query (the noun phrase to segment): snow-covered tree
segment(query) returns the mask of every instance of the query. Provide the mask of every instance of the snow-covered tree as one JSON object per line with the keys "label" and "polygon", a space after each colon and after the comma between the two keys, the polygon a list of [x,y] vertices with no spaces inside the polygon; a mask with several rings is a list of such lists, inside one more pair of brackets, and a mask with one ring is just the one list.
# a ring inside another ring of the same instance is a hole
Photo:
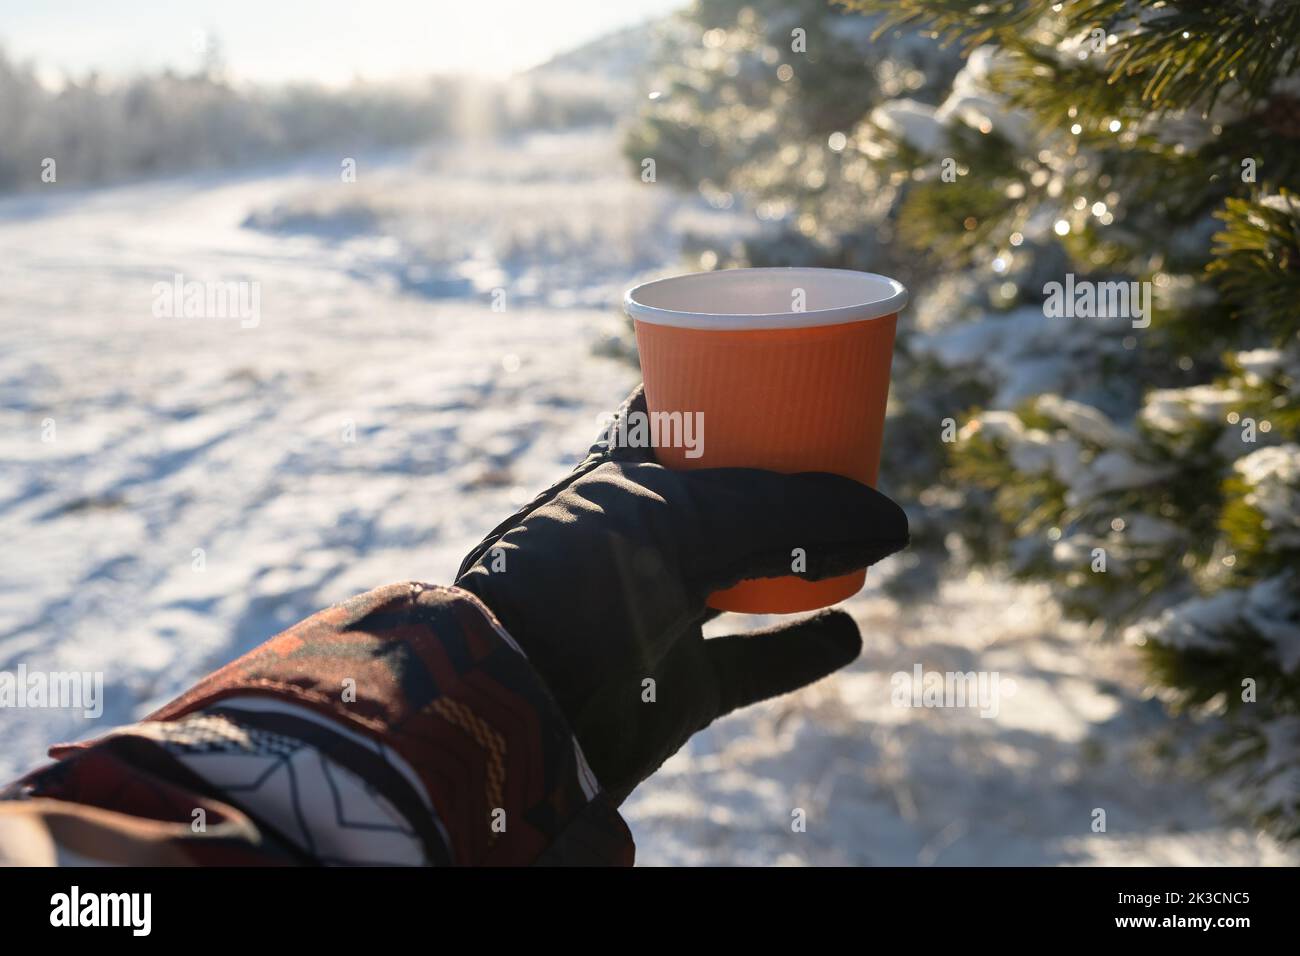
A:
{"label": "snow-covered tree", "polygon": [[[1300,833],[1300,227],[1300,4],[1289,0],[991,0],[845,0],[844,6],[701,0],[681,27],[680,49],[666,58],[664,92],[628,145],[630,155],[652,155],[674,180],[745,199],[772,225],[764,236],[705,261],[842,264],[897,273],[915,292],[900,340],[882,486],[908,501],[920,539],[1052,584],[1065,607],[1140,646],[1168,704],[1210,721],[1217,732],[1207,763],[1233,801],[1289,837]],[[789,48],[790,31],[803,27],[807,53]]]}

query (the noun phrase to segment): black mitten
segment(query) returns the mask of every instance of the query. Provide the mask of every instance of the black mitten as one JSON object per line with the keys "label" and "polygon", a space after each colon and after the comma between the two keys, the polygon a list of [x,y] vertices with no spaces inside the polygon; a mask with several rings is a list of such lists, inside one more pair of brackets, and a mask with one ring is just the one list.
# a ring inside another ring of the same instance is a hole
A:
{"label": "black mitten", "polygon": [[[495,529],[463,562],[456,583],[475,594],[495,613],[548,684],[603,787],[621,801],[697,731],[736,708],[800,688],[851,662],[862,648],[857,626],[848,614],[836,610],[753,634],[703,639],[707,595],[747,578],[790,575],[793,548],[804,549],[807,569],[800,576],[816,580],[863,568],[904,547],[909,539],[905,514],[891,499],[852,479],[821,473],[787,475],[754,469],[668,470],[654,462],[651,448],[616,448],[603,439],[575,471]],[[617,414],[645,411],[644,395],[638,386]]]}

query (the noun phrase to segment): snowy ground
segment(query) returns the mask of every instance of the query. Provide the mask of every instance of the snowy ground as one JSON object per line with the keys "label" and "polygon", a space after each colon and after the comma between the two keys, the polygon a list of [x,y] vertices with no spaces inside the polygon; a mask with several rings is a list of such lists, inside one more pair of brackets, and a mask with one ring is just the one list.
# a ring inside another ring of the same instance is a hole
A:
{"label": "snowy ground", "polygon": [[[0,201],[0,572],[0,669],[103,670],[107,701],[99,722],[55,710],[0,711],[2,777],[38,763],[48,742],[90,735],[149,711],[203,674],[317,608],[381,583],[411,578],[448,581],[464,552],[517,503],[566,471],[593,436],[598,419],[637,380],[634,368],[603,354],[620,289],[639,274],[676,267],[674,237],[684,223],[717,228],[712,218],[630,178],[608,135],[580,133],[360,167],[360,182],[344,185],[329,161],[241,177],[200,178]],[[850,603],[866,634],[865,657],[847,672],[793,697],[731,717],[700,736],[627,804],[642,863],[1012,864],[1017,863],[1297,863],[1297,855],[1216,818],[1195,783],[1178,777],[1152,755],[1177,728],[1145,697],[1131,652],[1099,645],[1057,620],[1039,591],[973,577],[946,584],[938,604],[903,609],[871,589]],[[995,670],[1016,683],[994,719],[965,710],[893,707],[889,675],[919,663],[928,670]],[[181,273],[188,279],[260,282],[261,320],[155,318],[152,285]],[[1094,807],[1107,810],[1107,833],[1091,833]],[[489,308],[494,287],[508,288],[505,312]],[[807,833],[790,832],[793,808],[807,813]]]}

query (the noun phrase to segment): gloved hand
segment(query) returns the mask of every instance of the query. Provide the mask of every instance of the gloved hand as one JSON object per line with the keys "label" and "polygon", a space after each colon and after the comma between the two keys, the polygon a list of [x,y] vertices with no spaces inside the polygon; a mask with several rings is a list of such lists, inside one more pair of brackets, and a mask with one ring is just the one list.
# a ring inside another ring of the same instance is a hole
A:
{"label": "gloved hand", "polygon": [[[889,498],[851,479],[823,473],[787,475],[755,469],[708,469],[674,472],[656,464],[650,448],[613,447],[603,438],[572,473],[492,531],[463,561],[456,584],[478,596],[497,616],[551,689],[604,789],[620,802],[700,729],[733,710],[808,685],[854,660],[862,647],[857,625],[847,613],[835,610],[752,634],[703,639],[707,595],[744,578],[790,575],[793,548],[806,551],[807,579],[821,579],[865,567],[907,545],[907,519]],[[646,410],[642,389],[637,387],[616,415]],[[654,680],[654,702],[643,700],[646,679]]]}

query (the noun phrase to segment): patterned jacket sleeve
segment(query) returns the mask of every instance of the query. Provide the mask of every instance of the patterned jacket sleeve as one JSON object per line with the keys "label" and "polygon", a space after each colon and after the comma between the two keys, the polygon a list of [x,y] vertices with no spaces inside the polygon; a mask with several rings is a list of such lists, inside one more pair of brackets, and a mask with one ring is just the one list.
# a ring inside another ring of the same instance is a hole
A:
{"label": "patterned jacket sleeve", "polygon": [[557,706],[522,651],[478,599],[461,589],[410,583],[382,587],[317,613],[215,672],[141,722],[87,742],[53,747],[51,763],[0,791],[0,863],[331,864],[631,864],[634,844],[625,823],[600,789]]}

